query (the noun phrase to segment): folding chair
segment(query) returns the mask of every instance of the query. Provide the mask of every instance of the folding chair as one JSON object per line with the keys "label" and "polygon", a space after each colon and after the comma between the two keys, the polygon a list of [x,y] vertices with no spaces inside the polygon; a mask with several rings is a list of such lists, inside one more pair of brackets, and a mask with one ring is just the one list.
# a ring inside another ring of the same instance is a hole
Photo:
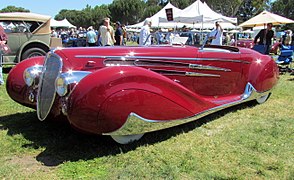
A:
{"label": "folding chair", "polygon": [[277,63],[279,67],[280,73],[285,73],[287,72],[292,73],[294,72],[292,67],[291,66],[293,59],[293,53],[294,45],[293,47],[291,46],[286,46],[282,45],[281,48],[281,52],[277,60],[276,59],[276,63]]}

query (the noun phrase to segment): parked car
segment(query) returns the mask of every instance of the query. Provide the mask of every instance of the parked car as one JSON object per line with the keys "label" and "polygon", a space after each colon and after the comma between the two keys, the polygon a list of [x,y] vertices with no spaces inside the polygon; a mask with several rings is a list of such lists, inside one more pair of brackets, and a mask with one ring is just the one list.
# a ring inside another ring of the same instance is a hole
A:
{"label": "parked car", "polygon": [[109,135],[116,141],[123,144],[140,139],[144,133],[162,129],[193,121],[210,113],[238,104],[248,101],[265,102],[270,96],[273,87],[278,83],[278,69],[276,64],[270,56],[263,55],[250,49],[225,46],[206,46],[202,48],[184,45],[159,45],[155,46],[93,47],[82,47],[57,49],[48,53],[46,57],[33,57],[21,62],[12,69],[8,75],[6,85],[9,96],[14,100],[22,105],[36,109],[38,117],[41,121],[64,115],[74,128],[84,132],[105,135]]}
{"label": "parked car", "polygon": [[[240,39],[238,40],[237,41],[237,46],[240,47],[250,48],[252,49],[254,45],[254,40],[252,39]],[[279,42],[274,42],[272,45],[270,52],[271,54],[275,54],[276,55],[280,53],[280,47],[281,43]],[[234,46],[236,44],[234,43],[230,45]]]}
{"label": "parked car", "polygon": [[[254,45],[254,43],[252,39],[238,39],[237,42],[237,46],[240,47],[251,48],[252,49]],[[234,43],[231,45],[233,46],[236,44]]]}
{"label": "parked car", "polygon": [[21,61],[28,58],[35,56],[44,56],[50,49],[50,35],[51,31],[50,26],[50,16],[43,15],[31,13],[0,13],[0,23],[4,29],[8,36],[8,45],[12,51],[8,54],[4,55],[3,64],[16,64]]}

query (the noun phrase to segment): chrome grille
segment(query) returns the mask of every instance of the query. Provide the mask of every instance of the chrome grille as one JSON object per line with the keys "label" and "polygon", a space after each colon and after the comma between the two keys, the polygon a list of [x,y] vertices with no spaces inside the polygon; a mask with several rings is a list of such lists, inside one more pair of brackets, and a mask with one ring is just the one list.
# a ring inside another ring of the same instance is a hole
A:
{"label": "chrome grille", "polygon": [[39,120],[43,120],[46,118],[50,111],[55,98],[56,93],[55,90],[55,81],[61,70],[62,66],[62,62],[61,58],[57,55],[52,53],[49,53],[46,58],[39,84],[38,94],[37,101],[37,113]]}

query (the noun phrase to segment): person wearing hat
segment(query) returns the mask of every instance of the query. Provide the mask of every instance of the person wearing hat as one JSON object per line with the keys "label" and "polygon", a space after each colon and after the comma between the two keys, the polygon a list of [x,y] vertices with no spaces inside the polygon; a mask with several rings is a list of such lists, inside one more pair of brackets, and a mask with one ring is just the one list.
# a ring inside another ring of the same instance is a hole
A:
{"label": "person wearing hat", "polygon": [[114,45],[119,46],[123,45],[123,33],[120,22],[118,20],[115,25],[116,27],[115,34],[114,38],[115,36],[115,41]]}
{"label": "person wearing hat", "polygon": [[209,39],[213,40],[211,41],[211,45],[222,45],[223,30],[218,21],[216,21],[215,24],[215,29],[213,29],[209,35]]}
{"label": "person wearing hat", "polygon": [[99,30],[99,35],[98,40],[101,36],[101,42],[102,46],[111,46],[115,43],[114,32],[113,28],[110,24],[110,18],[104,18],[103,23],[100,27]]}
{"label": "person wearing hat", "polygon": [[88,29],[87,33],[86,34],[86,42],[89,47],[97,45],[96,44],[97,40],[97,36],[95,32],[94,31],[92,26],[91,25]]}
{"label": "person wearing hat", "polygon": [[265,47],[264,54],[269,54],[271,46],[273,35],[274,37],[274,31],[272,29],[273,24],[268,22],[267,27],[268,28],[260,30],[258,34],[255,36],[254,40],[254,44],[258,43],[256,44],[261,45],[265,45],[263,46]]}
{"label": "person wearing hat", "polygon": [[150,26],[151,28],[152,21],[151,23],[151,18],[146,18],[144,22],[143,26],[140,31],[139,44],[140,45],[151,45]]}
{"label": "person wearing hat", "polygon": [[180,37],[188,37],[188,38],[185,44],[192,45],[193,37],[192,33],[190,31],[186,25],[185,24],[182,28],[182,32],[180,33]]}

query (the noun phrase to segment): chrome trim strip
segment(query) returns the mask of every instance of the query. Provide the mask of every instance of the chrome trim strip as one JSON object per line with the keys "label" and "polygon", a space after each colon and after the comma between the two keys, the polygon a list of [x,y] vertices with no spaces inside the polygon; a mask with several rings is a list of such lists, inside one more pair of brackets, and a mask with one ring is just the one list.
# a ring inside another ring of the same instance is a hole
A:
{"label": "chrome trim strip", "polygon": [[115,131],[108,133],[103,133],[106,135],[123,135],[140,134],[148,132],[155,131],[171,127],[190,122],[220,110],[248,101],[252,100],[271,92],[270,90],[262,93],[256,91],[256,89],[248,82],[246,86],[243,94],[241,95],[239,100],[237,100],[224,104],[215,107],[196,114],[191,117],[183,118],[185,119],[169,120],[158,120],[146,119],[135,113],[130,113],[125,124],[119,129]]}
{"label": "chrome trim strip", "polygon": [[203,65],[197,64],[189,64],[189,68],[192,69],[208,70],[222,71],[231,72],[231,69],[223,68],[212,66]]}
{"label": "chrome trim strip", "polygon": [[205,70],[224,71],[229,72],[232,70],[230,69],[213,66],[204,65],[200,64],[191,64],[179,62],[166,61],[162,60],[119,60],[107,59],[105,60],[104,61],[104,65],[107,66],[128,66],[147,67],[154,67],[152,66],[161,67],[166,67],[183,68],[196,69],[201,70]]}
{"label": "chrome trim strip", "polygon": [[214,74],[199,73],[193,72],[186,72],[185,75],[186,76],[201,77],[220,77],[220,75]]}
{"label": "chrome trim strip", "polygon": [[155,69],[148,69],[150,70],[160,74],[166,75],[167,76],[169,75],[186,76],[203,77],[220,77],[220,75],[215,74],[201,73],[193,72],[181,71],[171,70]]}
{"label": "chrome trim strip", "polygon": [[133,59],[135,60],[144,59],[161,60],[176,60],[193,61],[222,61],[227,62],[244,63],[249,64],[251,63],[247,61],[230,59],[221,58],[215,59],[217,58],[193,58],[175,57],[169,57],[151,56],[107,56],[89,55],[77,55],[74,57],[79,58],[89,58],[94,59],[92,58],[106,59],[110,59],[129,60]]}

